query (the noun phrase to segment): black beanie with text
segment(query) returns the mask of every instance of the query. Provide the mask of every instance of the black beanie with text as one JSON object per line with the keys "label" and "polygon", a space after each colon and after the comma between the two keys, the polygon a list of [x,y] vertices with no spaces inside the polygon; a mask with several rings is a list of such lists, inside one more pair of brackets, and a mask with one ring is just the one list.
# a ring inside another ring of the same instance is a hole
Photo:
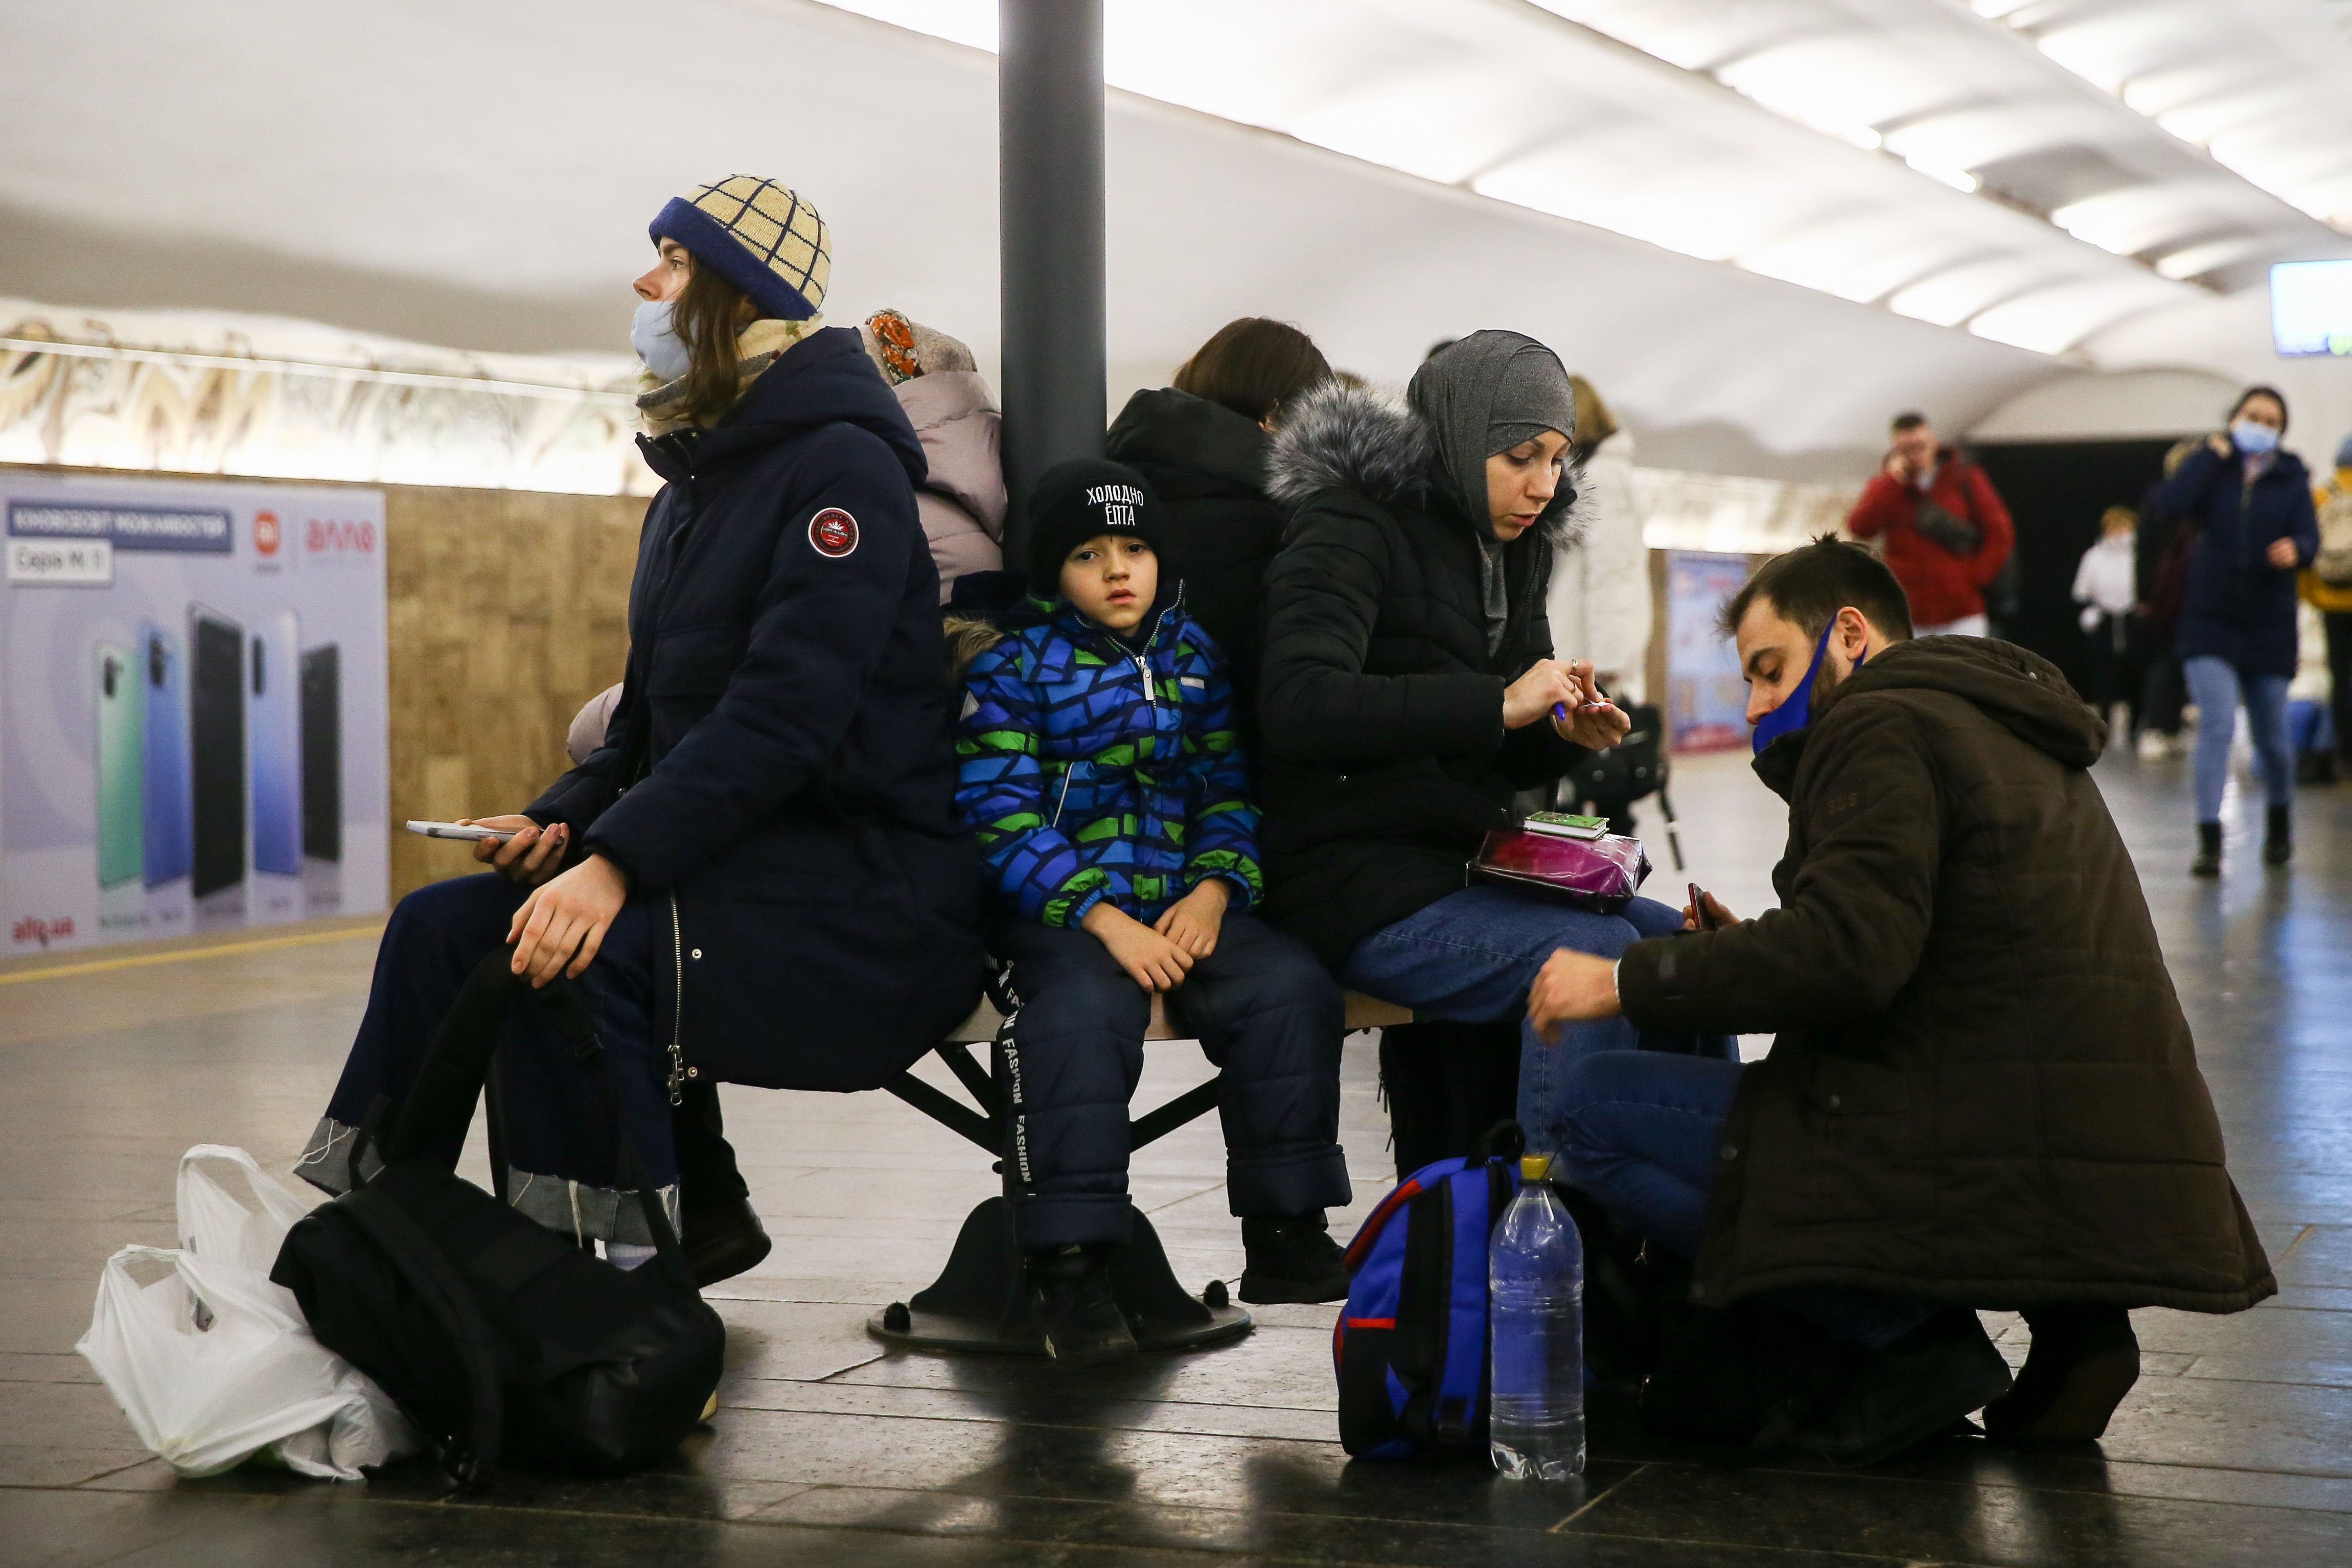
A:
{"label": "black beanie with text", "polygon": [[1163,572],[1168,570],[1159,500],[1141,474],[1122,464],[1101,458],[1073,458],[1055,466],[1040,478],[1031,495],[1029,566],[1032,591],[1050,598],[1057,593],[1062,567],[1068,553],[1084,542],[1102,534],[1138,536],[1163,559]]}

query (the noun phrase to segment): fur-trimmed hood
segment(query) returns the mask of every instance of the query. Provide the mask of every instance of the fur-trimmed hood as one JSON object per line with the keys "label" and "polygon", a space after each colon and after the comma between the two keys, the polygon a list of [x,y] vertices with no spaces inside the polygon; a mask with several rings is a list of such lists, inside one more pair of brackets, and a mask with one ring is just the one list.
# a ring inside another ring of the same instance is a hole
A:
{"label": "fur-trimmed hood", "polygon": [[[1432,507],[1459,515],[1458,508],[1443,500],[1448,489],[1433,481],[1436,439],[1426,420],[1400,400],[1357,384],[1333,379],[1300,397],[1273,437],[1268,454],[1266,494],[1294,512],[1319,491],[1350,490],[1386,506],[1419,489]],[[1591,521],[1581,465],[1570,463],[1558,495],[1536,525],[1558,550],[1581,543]]]}

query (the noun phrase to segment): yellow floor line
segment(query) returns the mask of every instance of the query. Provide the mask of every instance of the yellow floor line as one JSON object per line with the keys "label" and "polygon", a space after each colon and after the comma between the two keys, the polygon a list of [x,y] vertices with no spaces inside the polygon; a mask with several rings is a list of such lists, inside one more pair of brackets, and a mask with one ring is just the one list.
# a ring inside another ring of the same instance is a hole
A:
{"label": "yellow floor line", "polygon": [[381,931],[371,927],[353,930],[308,933],[227,943],[155,953],[121,956],[0,974],[0,986],[35,981],[298,946],[362,939],[377,940]]}

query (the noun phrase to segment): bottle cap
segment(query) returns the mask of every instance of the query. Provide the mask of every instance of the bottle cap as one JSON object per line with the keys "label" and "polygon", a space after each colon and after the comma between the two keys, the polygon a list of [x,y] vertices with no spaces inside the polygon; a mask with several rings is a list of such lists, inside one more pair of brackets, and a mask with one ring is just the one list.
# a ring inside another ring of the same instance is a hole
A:
{"label": "bottle cap", "polygon": [[1540,1181],[1546,1178],[1553,1157],[1546,1154],[1528,1154],[1522,1156],[1520,1163],[1522,1178],[1527,1181]]}

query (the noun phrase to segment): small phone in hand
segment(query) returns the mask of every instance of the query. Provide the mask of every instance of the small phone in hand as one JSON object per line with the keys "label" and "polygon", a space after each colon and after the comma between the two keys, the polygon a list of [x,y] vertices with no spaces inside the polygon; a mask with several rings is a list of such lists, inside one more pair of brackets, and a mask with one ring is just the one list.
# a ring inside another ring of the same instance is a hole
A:
{"label": "small phone in hand", "polygon": [[1717,929],[1716,922],[1707,906],[1707,896],[1696,881],[1687,884],[1689,905],[1700,931],[1709,931]]}
{"label": "small phone in hand", "polygon": [[507,842],[515,836],[514,830],[498,829],[486,826],[448,822],[409,820],[405,825],[408,831],[430,837],[457,840]]}

